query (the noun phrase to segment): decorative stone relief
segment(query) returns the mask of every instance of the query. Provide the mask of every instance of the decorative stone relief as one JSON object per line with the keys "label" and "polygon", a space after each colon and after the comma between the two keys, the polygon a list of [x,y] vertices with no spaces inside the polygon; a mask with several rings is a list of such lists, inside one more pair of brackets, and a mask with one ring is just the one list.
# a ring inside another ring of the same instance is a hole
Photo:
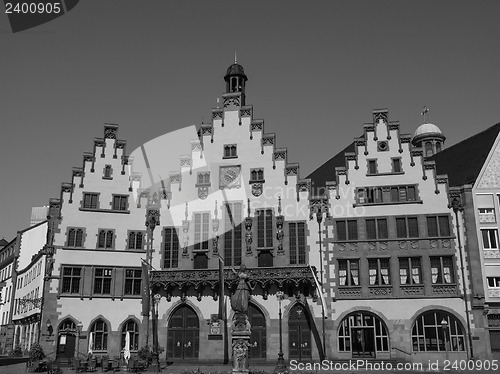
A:
{"label": "decorative stone relief", "polygon": [[263,183],[252,183],[252,193],[255,197],[259,197],[262,194],[263,190]]}
{"label": "decorative stone relief", "polygon": [[234,188],[241,188],[241,166],[225,166],[220,168],[219,177],[219,185],[220,189],[229,188],[227,189]]}
{"label": "decorative stone relief", "polygon": [[500,147],[497,147],[492,155],[481,179],[478,185],[479,188],[493,188],[500,187]]}

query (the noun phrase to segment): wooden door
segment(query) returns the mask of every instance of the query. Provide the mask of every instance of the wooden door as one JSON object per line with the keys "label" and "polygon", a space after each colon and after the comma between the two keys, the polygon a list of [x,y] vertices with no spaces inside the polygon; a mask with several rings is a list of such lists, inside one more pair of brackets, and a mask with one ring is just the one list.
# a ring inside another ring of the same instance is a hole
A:
{"label": "wooden door", "polygon": [[175,311],[170,320],[168,325],[167,344],[167,352],[169,358],[175,359],[198,358],[199,352],[199,321],[195,312],[189,306],[182,306]]}
{"label": "wooden door", "polygon": [[300,359],[298,360],[309,359],[312,357],[311,334],[310,323],[305,313],[304,307],[300,304],[296,304],[290,312],[288,321],[289,335],[289,358]]}

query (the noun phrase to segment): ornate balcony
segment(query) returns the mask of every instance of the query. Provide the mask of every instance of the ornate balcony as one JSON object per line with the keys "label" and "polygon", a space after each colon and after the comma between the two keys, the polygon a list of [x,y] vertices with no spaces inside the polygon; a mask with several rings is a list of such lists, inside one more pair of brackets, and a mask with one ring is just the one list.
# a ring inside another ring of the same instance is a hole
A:
{"label": "ornate balcony", "polygon": [[[176,270],[150,271],[150,287],[161,292],[162,289],[167,292],[167,299],[174,294],[179,293],[184,296],[191,294],[197,294],[198,298],[209,293],[215,297],[219,289],[219,269],[180,269]],[[271,267],[251,268],[247,269],[251,285],[259,286],[266,299],[268,293],[272,288],[276,290],[283,288],[294,292],[299,291],[307,293],[316,294],[314,278],[308,266],[291,266],[287,267]],[[224,268],[224,275],[225,287],[230,289],[236,286],[238,281],[236,276],[230,268]],[[314,267],[312,271],[317,271]]]}

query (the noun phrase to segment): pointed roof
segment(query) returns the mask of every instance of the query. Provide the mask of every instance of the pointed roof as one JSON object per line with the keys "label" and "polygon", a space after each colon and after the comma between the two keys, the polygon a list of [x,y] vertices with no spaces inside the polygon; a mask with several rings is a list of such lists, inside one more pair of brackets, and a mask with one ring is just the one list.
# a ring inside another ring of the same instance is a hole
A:
{"label": "pointed roof", "polygon": [[437,174],[448,174],[449,186],[461,186],[467,184],[473,184],[476,180],[487,158],[500,130],[500,122],[489,128],[437,153],[426,160],[436,161]]}
{"label": "pointed roof", "polygon": [[355,152],[355,143],[353,142],[345,148],[345,149],[338,153],[329,160],[315,170],[306,177],[310,178],[312,183],[315,187],[319,187],[326,186],[327,181],[336,181],[335,168],[338,167],[346,167],[345,152]]}

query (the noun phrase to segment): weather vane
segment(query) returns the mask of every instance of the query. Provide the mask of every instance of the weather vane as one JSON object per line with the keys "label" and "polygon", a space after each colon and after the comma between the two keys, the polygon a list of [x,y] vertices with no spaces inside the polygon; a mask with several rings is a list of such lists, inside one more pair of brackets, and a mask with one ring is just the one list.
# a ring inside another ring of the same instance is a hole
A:
{"label": "weather vane", "polygon": [[428,123],[427,116],[428,111],[429,113],[429,108],[426,107],[428,106],[424,106],[422,111],[421,114],[424,118],[424,123]]}

